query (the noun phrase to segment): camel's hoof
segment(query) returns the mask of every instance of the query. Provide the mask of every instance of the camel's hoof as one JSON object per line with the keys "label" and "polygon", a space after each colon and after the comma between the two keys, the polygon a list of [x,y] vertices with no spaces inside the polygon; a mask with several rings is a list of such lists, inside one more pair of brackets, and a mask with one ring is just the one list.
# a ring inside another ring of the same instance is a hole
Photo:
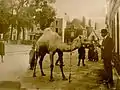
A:
{"label": "camel's hoof", "polygon": [[61,80],[65,80],[64,81],[68,80],[66,77]]}
{"label": "camel's hoof", "polygon": [[33,68],[29,68],[29,70],[33,70]]}
{"label": "camel's hoof", "polygon": [[55,81],[52,77],[49,81],[51,82]]}
{"label": "camel's hoof", "polygon": [[33,77],[36,77],[35,73],[34,75],[33,73]]}
{"label": "camel's hoof", "polygon": [[46,76],[46,74],[42,74],[42,76]]}

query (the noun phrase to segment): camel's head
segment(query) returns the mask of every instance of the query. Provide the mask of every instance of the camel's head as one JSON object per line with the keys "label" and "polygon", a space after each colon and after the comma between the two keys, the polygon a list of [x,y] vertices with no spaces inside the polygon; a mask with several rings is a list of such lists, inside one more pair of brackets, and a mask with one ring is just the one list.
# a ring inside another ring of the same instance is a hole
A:
{"label": "camel's head", "polygon": [[81,36],[79,36],[73,40],[71,46],[73,47],[71,48],[77,49],[77,48],[81,47],[81,46],[83,39]]}

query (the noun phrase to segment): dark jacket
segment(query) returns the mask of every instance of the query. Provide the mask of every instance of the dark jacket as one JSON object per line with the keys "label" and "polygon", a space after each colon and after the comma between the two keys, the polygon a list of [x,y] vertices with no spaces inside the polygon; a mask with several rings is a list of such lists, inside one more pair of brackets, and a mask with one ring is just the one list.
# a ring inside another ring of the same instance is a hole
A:
{"label": "dark jacket", "polygon": [[79,59],[85,59],[85,47],[81,46],[78,50],[79,55]]}
{"label": "dark jacket", "polygon": [[108,35],[104,41],[104,43],[102,43],[102,47],[103,45],[104,49],[102,49],[102,54],[103,56],[101,57],[106,58],[108,59],[108,58],[112,59],[112,52],[114,45],[112,39],[112,37],[111,39]]}
{"label": "dark jacket", "polygon": [[89,48],[88,55],[88,59],[91,60],[89,59],[94,59],[94,45],[92,44],[90,44],[88,48]]}

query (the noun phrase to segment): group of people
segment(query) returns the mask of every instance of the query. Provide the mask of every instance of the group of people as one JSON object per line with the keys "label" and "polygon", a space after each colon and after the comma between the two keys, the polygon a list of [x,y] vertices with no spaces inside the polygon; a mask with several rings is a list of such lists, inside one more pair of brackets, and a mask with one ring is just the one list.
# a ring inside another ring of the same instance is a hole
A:
{"label": "group of people", "polygon": [[[109,36],[108,31],[107,29],[102,29],[101,31],[101,35],[103,38],[102,45],[101,45],[98,43],[94,41],[93,40],[91,45],[89,45],[88,59],[90,60],[97,61],[98,61],[98,53],[95,47],[94,48],[94,43],[96,43],[95,45],[101,49],[102,59],[103,59],[104,69],[106,77],[103,81],[108,84],[112,87],[114,85],[113,80],[112,65],[111,63],[112,59],[112,51],[114,46],[113,43],[112,38]],[[78,60],[79,58],[78,63],[77,65],[80,66],[80,62],[82,59],[82,63],[84,67],[85,65],[84,61],[85,57],[85,46],[83,43],[82,45],[78,50],[79,55]],[[56,65],[58,65],[58,61],[60,60],[57,60]],[[32,49],[30,53],[33,53]],[[33,50],[36,48],[32,47]],[[32,68],[32,64],[30,64],[31,66]],[[30,63],[32,63],[31,61]]]}
{"label": "group of people", "polygon": [[[101,29],[101,35],[103,38],[102,45],[101,45],[96,41],[92,40],[91,43],[88,48],[89,48],[88,55],[88,59],[91,61],[98,61],[98,53],[97,48],[98,46],[101,50],[101,59],[103,60],[104,68],[104,74],[105,76],[103,81],[102,79],[103,83],[107,84],[110,88],[114,86],[113,77],[112,66],[111,61],[112,63],[112,53],[114,46],[113,41],[109,34],[107,29]],[[86,47],[83,43],[82,45],[78,50],[78,55],[79,53],[78,60],[78,64],[76,65],[80,66],[80,62],[82,59],[82,65],[85,66],[84,59],[85,61],[85,49]]]}
{"label": "group of people", "polygon": [[[104,67],[104,74],[105,76],[103,82],[110,86],[111,87],[115,86],[114,85],[113,80],[112,65],[111,63],[112,61],[112,53],[114,46],[112,38],[110,37],[108,32],[107,29],[102,29],[101,31],[101,35],[103,38],[102,45],[98,44],[100,43],[94,42],[93,44],[90,45],[88,54],[88,58],[91,62],[91,60],[98,61],[98,52],[97,52],[95,47],[94,49],[94,43],[96,44],[95,45],[101,49],[101,57],[103,61]],[[78,50],[79,55],[78,66],[80,65],[80,61],[82,58],[82,63],[84,67],[85,65],[84,61],[85,57],[85,47],[83,44]]]}
{"label": "group of people", "polygon": [[[98,61],[98,53],[96,43],[97,45],[97,41],[92,37],[92,39],[90,43],[88,44],[83,43],[79,49],[78,50],[78,62],[77,66],[80,66],[80,62],[82,59],[82,63],[84,67],[85,66],[84,59],[85,61],[85,57],[86,53],[85,55],[85,49],[88,48],[88,60],[91,61]],[[81,37],[80,36],[80,38],[81,38]]]}

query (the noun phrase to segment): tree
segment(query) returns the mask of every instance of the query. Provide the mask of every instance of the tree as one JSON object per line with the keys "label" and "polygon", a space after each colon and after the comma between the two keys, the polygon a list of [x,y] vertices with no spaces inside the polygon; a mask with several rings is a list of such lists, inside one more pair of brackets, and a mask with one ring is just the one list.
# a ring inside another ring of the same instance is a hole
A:
{"label": "tree", "polygon": [[82,23],[80,20],[75,18],[76,19],[73,19],[71,23],[74,27],[74,29],[80,29],[84,26],[81,25]]}
{"label": "tree", "polygon": [[[73,39],[77,37],[78,35],[82,35],[83,33],[82,29],[83,30],[82,22],[78,19],[74,18],[76,19],[74,19],[68,24],[67,25],[65,31],[65,41],[68,41],[68,39]],[[71,37],[71,33],[74,34],[74,37]]]}
{"label": "tree", "polygon": [[8,31],[9,23],[9,16],[10,18],[9,8],[6,2],[6,0],[1,0],[0,3],[0,33],[6,33]]}
{"label": "tree", "polygon": [[[47,3],[46,0],[1,0],[0,3],[0,27],[5,29],[0,29],[1,34],[2,33],[6,32],[9,30],[5,28],[9,28],[7,27],[11,26],[11,39],[12,37],[13,28],[17,28],[17,39],[19,39],[19,35],[22,30],[23,32],[23,40],[24,38],[24,32],[25,28],[28,28],[28,30],[32,28],[33,28],[34,23],[35,24],[39,24],[41,29],[43,29],[50,26],[51,23],[54,19],[56,14],[55,13],[55,9],[50,6],[51,3],[55,3],[55,0],[47,0]],[[42,11],[39,11],[40,10]]]}
{"label": "tree", "polygon": [[10,4],[11,6],[12,15],[10,20],[11,28],[11,35],[12,37],[12,32],[14,27],[17,28],[17,41],[19,39],[19,35],[22,30],[23,32],[23,41],[25,36],[24,30],[25,32],[25,28],[29,28],[32,27],[33,23],[33,17],[32,19],[33,14],[32,16],[33,12],[30,10],[34,10],[31,8],[35,8],[30,6],[29,5],[29,4],[28,0],[11,0]]}
{"label": "tree", "polygon": [[36,11],[35,20],[36,24],[39,24],[41,29],[43,30],[48,27],[50,26],[51,22],[53,22],[55,20],[56,12],[55,14],[55,9],[49,5],[45,0],[36,10],[39,10],[37,11]]}

